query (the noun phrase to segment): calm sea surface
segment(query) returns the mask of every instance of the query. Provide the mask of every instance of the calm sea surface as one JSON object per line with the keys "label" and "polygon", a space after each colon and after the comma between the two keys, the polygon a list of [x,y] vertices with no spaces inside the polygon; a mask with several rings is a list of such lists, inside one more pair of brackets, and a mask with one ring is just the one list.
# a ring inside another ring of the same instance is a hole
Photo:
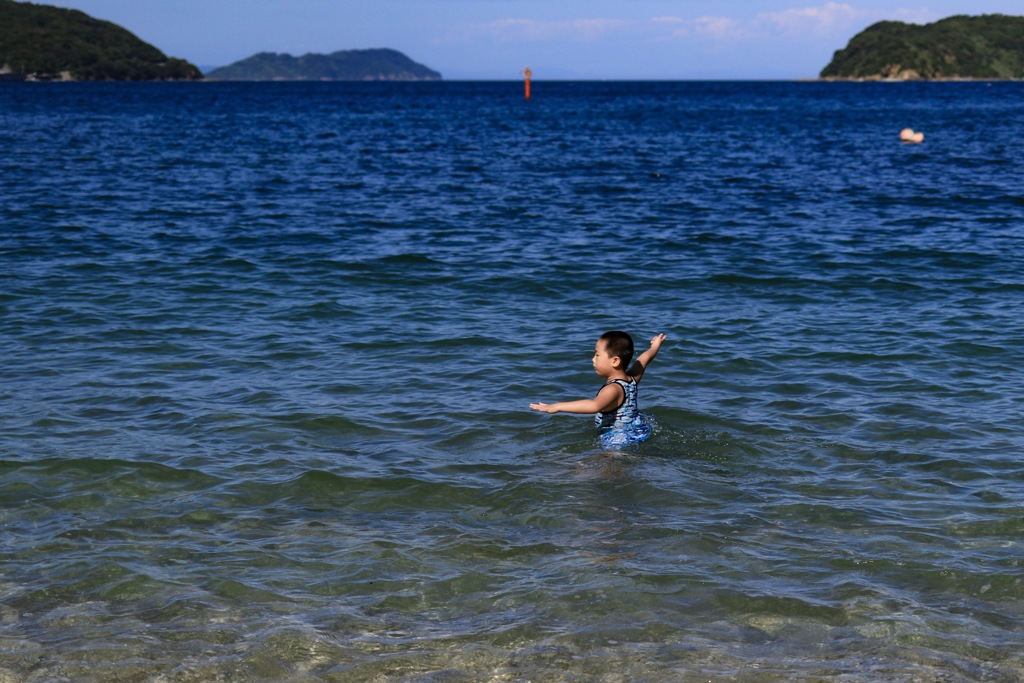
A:
{"label": "calm sea surface", "polygon": [[[386,682],[1023,681],[1024,668],[1024,84],[622,83],[536,82],[531,103],[515,82],[402,84],[2,84],[0,101],[0,681],[293,681]],[[528,403],[590,397],[601,383],[589,364],[595,338],[616,327],[633,333],[641,347],[657,332],[670,336],[641,385],[640,404],[659,425],[650,442],[620,453],[602,452],[588,417],[531,413]],[[904,126],[926,132],[922,146],[897,141]]]}

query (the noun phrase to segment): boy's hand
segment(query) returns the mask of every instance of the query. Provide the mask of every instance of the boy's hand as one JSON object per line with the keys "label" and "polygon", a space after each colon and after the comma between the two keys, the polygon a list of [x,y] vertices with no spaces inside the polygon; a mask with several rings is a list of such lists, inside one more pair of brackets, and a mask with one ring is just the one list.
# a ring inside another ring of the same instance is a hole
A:
{"label": "boy's hand", "polygon": [[642,378],[647,367],[657,354],[662,344],[668,337],[664,334],[658,334],[650,340],[650,348],[639,355],[630,368],[628,374],[638,381]]}

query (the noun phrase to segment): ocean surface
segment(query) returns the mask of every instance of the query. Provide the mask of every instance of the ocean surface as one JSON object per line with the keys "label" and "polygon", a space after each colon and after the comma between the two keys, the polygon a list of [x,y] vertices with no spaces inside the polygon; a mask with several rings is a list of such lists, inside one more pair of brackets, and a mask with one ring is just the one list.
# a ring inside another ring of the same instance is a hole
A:
{"label": "ocean surface", "polygon": [[[527,103],[520,83],[334,84],[1,84],[0,115],[0,681],[677,682],[1021,682],[1024,678],[1024,92],[1023,83],[622,83],[537,81]],[[658,332],[669,336],[640,386],[640,406],[658,425],[649,442],[616,453],[601,450],[590,417],[533,413],[528,404],[592,397],[601,384],[590,363],[595,339],[609,328],[629,331],[641,349]],[[899,143],[904,126],[926,133],[920,146]]]}

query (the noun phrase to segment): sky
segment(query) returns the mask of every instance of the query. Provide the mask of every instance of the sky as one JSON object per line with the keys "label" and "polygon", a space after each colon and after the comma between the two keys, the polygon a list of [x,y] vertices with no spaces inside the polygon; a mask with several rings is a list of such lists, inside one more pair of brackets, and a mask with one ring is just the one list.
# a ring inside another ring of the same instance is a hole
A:
{"label": "sky", "polygon": [[232,63],[261,52],[301,54],[387,47],[440,72],[446,80],[488,80],[519,79],[528,66],[536,79],[681,80],[780,80],[814,78],[855,34],[881,19],[924,24],[957,14],[1024,14],[1024,0],[603,0],[33,0],[37,3],[76,9],[120,25],[169,55],[190,61],[204,70]]}

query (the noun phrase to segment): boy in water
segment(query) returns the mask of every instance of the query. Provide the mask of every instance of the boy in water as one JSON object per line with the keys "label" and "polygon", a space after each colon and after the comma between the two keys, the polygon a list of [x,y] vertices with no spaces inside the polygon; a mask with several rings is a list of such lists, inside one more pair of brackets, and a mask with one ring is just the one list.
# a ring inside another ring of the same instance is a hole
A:
{"label": "boy in water", "polygon": [[595,414],[595,421],[602,443],[606,447],[621,446],[646,440],[651,432],[651,426],[639,412],[637,402],[637,386],[647,367],[656,355],[666,338],[666,334],[660,334],[651,339],[650,348],[641,354],[630,368],[629,364],[634,352],[633,341],[629,334],[619,331],[608,331],[598,339],[592,361],[596,373],[607,380],[594,398],[550,404],[536,403],[530,405],[531,409],[547,413]]}

